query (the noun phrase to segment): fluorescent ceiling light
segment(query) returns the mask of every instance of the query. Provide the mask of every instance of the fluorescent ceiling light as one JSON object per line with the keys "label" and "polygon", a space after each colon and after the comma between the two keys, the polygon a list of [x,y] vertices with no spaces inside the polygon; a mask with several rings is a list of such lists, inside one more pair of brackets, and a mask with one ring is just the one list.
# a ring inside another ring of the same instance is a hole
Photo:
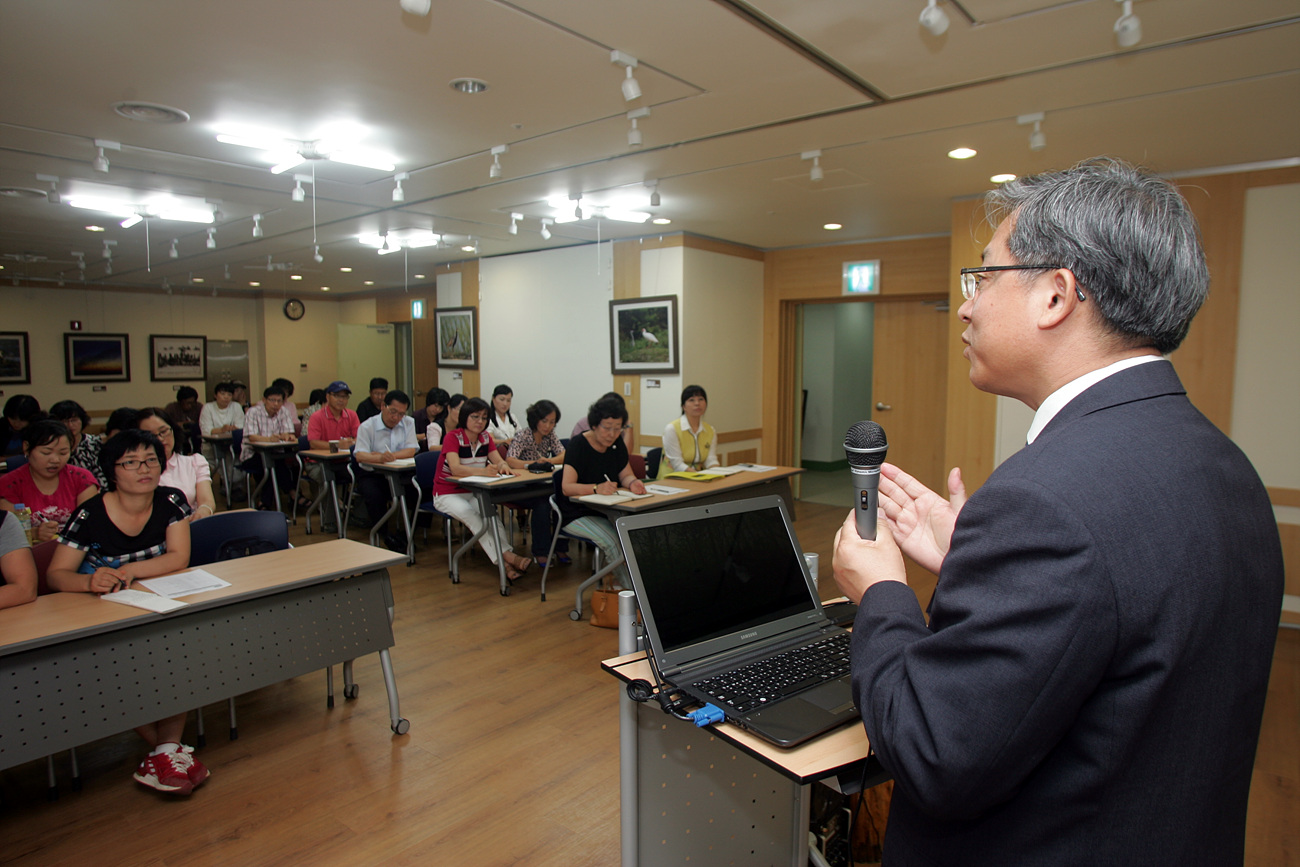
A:
{"label": "fluorescent ceiling light", "polygon": [[143,218],[138,214],[134,214],[129,217],[120,223],[120,228],[129,229],[143,220]]}
{"label": "fluorescent ceiling light", "polygon": [[967,147],[958,147],[948,152],[948,156],[953,159],[959,160],[963,160],[971,158],[977,155],[977,151]]}
{"label": "fluorescent ceiling light", "polygon": [[1014,174],[1008,173],[1003,173],[1001,174],[996,174],[990,177],[991,183],[1002,184],[1015,180],[1018,177]]}
{"label": "fluorescent ceiling light", "polygon": [[667,225],[672,223],[671,219],[663,217],[653,219],[653,223],[656,225]]}
{"label": "fluorescent ceiling light", "polygon": [[842,224],[838,223],[831,222],[824,224],[823,229],[831,231],[839,230],[843,228]]}

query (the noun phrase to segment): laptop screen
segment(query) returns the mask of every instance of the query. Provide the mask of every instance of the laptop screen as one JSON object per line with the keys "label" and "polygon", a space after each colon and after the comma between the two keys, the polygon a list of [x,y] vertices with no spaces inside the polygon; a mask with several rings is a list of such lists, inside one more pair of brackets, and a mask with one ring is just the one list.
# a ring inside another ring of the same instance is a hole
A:
{"label": "laptop screen", "polygon": [[660,513],[665,522],[625,528],[628,558],[639,576],[644,608],[651,611],[665,653],[789,617],[816,611],[798,551],[779,506],[769,499],[770,506],[748,510],[694,508]]}

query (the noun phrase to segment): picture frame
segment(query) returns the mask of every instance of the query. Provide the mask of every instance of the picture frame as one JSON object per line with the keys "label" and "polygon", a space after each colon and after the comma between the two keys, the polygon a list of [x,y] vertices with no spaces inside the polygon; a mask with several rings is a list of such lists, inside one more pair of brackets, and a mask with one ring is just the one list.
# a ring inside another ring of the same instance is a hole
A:
{"label": "picture frame", "polygon": [[202,382],[206,380],[206,337],[189,335],[150,335],[150,363],[151,381],[195,381]]}
{"label": "picture frame", "polygon": [[29,337],[27,331],[0,331],[0,385],[9,384],[30,384],[31,380]]}
{"label": "picture frame", "polygon": [[130,382],[129,334],[98,334],[75,332],[65,332],[65,378],[67,383]]}
{"label": "picture frame", "polygon": [[478,369],[476,308],[472,307],[436,309],[435,313],[435,326],[437,338],[437,366],[467,369]]}
{"label": "picture frame", "polygon": [[677,297],[672,295],[610,300],[610,338],[613,375],[649,373],[675,374],[680,368]]}

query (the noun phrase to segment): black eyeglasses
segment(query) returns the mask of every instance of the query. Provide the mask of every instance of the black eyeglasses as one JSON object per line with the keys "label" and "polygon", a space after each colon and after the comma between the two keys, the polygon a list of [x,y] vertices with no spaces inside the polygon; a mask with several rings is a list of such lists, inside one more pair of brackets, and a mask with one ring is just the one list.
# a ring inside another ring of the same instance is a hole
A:
{"label": "black eyeglasses", "polygon": [[[1059,265],[1043,264],[1040,265],[983,266],[972,268],[965,268],[960,270],[960,283],[963,296],[966,300],[973,300],[978,292],[984,279],[983,274],[991,272],[1034,270],[1055,270],[1064,267]],[[1081,302],[1086,300],[1084,293],[1076,286],[1076,294]]]}
{"label": "black eyeglasses", "polygon": [[135,471],[142,466],[152,469],[161,466],[160,462],[156,456],[151,456],[142,460],[130,459],[118,462],[114,465],[129,472]]}

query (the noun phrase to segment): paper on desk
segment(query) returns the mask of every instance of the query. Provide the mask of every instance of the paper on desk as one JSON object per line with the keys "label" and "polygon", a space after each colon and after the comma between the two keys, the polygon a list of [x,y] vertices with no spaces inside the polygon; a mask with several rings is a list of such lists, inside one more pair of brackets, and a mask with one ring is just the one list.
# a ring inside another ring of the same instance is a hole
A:
{"label": "paper on desk", "polygon": [[686,471],[678,471],[667,474],[664,478],[674,479],[675,478],[701,482],[707,482],[714,481],[723,477],[723,474],[715,473],[712,470],[700,472]]}
{"label": "paper on desk", "polygon": [[711,467],[702,471],[708,474],[717,475],[729,476],[749,468],[743,465],[736,465],[727,467],[719,466]]}
{"label": "paper on desk", "polygon": [[646,484],[645,488],[647,492],[660,495],[669,495],[688,492],[688,489],[671,486],[655,484]]}
{"label": "paper on desk", "polygon": [[617,505],[628,500],[644,499],[652,495],[648,494],[636,494],[626,490],[619,490],[616,494],[604,495],[594,494],[577,497],[576,499],[583,502],[601,505]]}
{"label": "paper on desk", "polygon": [[388,462],[387,466],[398,467],[415,467],[415,459],[413,458],[398,459]]}
{"label": "paper on desk", "polygon": [[505,474],[497,476],[478,476],[456,477],[451,480],[458,484],[489,485],[507,479],[516,478],[515,474]]}
{"label": "paper on desk", "polygon": [[103,594],[100,599],[160,613],[164,613],[181,608],[187,607],[187,603],[172,599],[168,599],[150,592],[129,589],[125,589],[109,594]]}
{"label": "paper on desk", "polygon": [[158,595],[170,599],[191,595],[197,593],[231,586],[229,583],[202,569],[196,569],[163,577],[139,580],[134,583],[144,586]]}
{"label": "paper on desk", "polygon": [[776,467],[774,466],[746,463],[736,465],[738,468],[756,472],[768,472],[776,469]]}

